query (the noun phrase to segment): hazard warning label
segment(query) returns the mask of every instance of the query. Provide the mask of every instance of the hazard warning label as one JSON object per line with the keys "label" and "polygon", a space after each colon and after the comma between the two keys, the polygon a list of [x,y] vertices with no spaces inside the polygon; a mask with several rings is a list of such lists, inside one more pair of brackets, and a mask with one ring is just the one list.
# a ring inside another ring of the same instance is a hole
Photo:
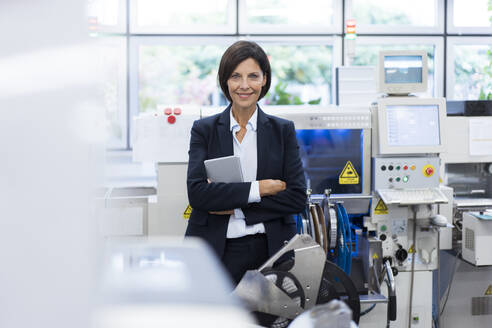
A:
{"label": "hazard warning label", "polygon": [[409,254],[414,253],[415,253],[415,250],[414,245],[411,245],[408,251]]}
{"label": "hazard warning label", "polygon": [[489,285],[487,291],[486,289],[485,296],[487,296],[492,295],[492,285]]}
{"label": "hazard warning label", "polygon": [[359,176],[356,171],[353,165],[350,161],[348,161],[345,166],[340,175],[339,176],[339,184],[358,184],[359,182]]}
{"label": "hazard warning label", "polygon": [[388,214],[388,208],[385,203],[384,203],[382,199],[380,199],[376,206],[374,210],[374,214],[377,215],[383,215]]}
{"label": "hazard warning label", "polygon": [[185,219],[189,219],[192,211],[192,209],[190,205],[188,205],[185,210],[183,214],[183,218]]}

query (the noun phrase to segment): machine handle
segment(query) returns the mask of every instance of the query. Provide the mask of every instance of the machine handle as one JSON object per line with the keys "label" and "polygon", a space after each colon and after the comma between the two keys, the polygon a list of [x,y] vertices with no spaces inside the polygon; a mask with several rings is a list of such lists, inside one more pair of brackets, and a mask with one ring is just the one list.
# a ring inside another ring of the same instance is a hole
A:
{"label": "machine handle", "polygon": [[390,266],[389,261],[385,261],[384,265],[386,273],[386,280],[388,287],[388,306],[387,310],[388,320],[391,321],[395,321],[397,316],[397,308],[396,291],[395,282],[393,274],[393,272]]}

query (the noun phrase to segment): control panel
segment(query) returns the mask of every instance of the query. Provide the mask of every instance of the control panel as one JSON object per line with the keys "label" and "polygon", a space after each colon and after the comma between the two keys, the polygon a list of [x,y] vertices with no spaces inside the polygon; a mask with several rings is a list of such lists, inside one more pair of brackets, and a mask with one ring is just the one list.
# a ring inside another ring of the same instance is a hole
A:
{"label": "control panel", "polygon": [[374,158],[372,167],[373,173],[374,190],[395,188],[399,189],[412,188],[433,188],[439,186],[439,157],[388,157],[386,158]]}

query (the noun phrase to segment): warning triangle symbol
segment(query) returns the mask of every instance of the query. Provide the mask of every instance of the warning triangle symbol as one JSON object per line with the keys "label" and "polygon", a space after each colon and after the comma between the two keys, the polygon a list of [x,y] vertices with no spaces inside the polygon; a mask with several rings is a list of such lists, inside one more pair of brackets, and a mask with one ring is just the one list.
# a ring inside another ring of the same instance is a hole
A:
{"label": "warning triangle symbol", "polygon": [[491,295],[492,295],[492,285],[489,285],[489,286],[485,293],[486,296]]}
{"label": "warning triangle symbol", "polygon": [[192,207],[188,204],[183,214],[183,218],[188,219],[189,219],[192,211]]}
{"label": "warning triangle symbol", "polygon": [[411,246],[408,251],[408,253],[415,253],[414,245],[411,245]]}
{"label": "warning triangle symbol", "polygon": [[388,209],[388,208],[385,203],[384,203],[382,199],[380,199],[375,208],[375,211],[387,211]]}
{"label": "warning triangle symbol", "polygon": [[341,174],[340,173],[340,178],[357,178],[359,177],[353,165],[350,161],[348,161],[345,166]]}

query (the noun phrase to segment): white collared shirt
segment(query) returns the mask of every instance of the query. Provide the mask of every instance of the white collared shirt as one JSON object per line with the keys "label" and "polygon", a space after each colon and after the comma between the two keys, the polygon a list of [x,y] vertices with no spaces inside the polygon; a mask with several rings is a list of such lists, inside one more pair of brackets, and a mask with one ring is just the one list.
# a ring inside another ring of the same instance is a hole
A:
{"label": "white collared shirt", "polygon": [[[256,109],[246,125],[246,133],[241,143],[237,138],[236,134],[240,129],[239,125],[232,115],[232,109],[230,112],[230,128],[233,138],[234,155],[240,158],[241,165],[244,182],[251,182],[251,186],[248,201],[248,203],[260,202],[261,198],[259,192],[259,183],[256,179],[257,171],[257,123],[258,109]],[[239,208],[234,210],[234,214],[230,215],[227,232],[227,238],[237,238],[252,234],[261,233],[265,233],[265,228],[263,223],[259,223],[254,225],[246,225],[244,213]]]}

